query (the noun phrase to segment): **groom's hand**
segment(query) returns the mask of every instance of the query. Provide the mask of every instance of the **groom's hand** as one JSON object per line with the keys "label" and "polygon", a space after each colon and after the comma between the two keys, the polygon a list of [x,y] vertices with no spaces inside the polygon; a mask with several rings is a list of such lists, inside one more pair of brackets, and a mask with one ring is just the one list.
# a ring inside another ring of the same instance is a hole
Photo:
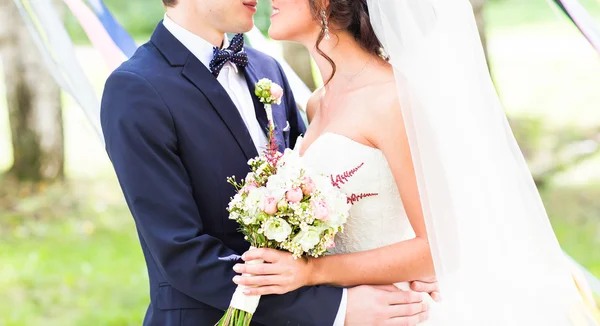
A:
{"label": "groom's hand", "polygon": [[365,326],[394,325],[410,326],[415,325],[427,319],[428,305],[423,302],[420,294],[412,291],[402,291],[392,285],[387,286],[360,286],[348,289],[348,298],[345,322],[345,326]]}
{"label": "groom's hand", "polygon": [[431,296],[432,299],[438,302],[441,300],[440,292],[438,283],[435,278],[426,279],[417,281],[410,282],[410,287],[413,291],[427,293]]}

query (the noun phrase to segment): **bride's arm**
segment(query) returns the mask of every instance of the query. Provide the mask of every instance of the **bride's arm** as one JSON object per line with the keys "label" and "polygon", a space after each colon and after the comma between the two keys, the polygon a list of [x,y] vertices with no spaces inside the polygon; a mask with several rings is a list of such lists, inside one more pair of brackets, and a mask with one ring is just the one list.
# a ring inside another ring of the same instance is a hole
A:
{"label": "bride's arm", "polygon": [[368,124],[373,127],[367,133],[371,142],[384,153],[396,181],[400,195],[410,222],[415,234],[415,238],[369,251],[345,254],[333,255],[317,258],[293,260],[288,253],[265,249],[258,249],[245,253],[244,260],[262,259],[270,263],[259,265],[236,265],[236,271],[253,274],[249,277],[237,277],[233,280],[240,284],[263,287],[254,289],[249,293],[284,293],[305,285],[328,284],[347,287],[365,284],[389,284],[397,282],[429,279],[434,275],[434,270],[411,155],[400,109],[396,101],[392,106],[372,114]]}

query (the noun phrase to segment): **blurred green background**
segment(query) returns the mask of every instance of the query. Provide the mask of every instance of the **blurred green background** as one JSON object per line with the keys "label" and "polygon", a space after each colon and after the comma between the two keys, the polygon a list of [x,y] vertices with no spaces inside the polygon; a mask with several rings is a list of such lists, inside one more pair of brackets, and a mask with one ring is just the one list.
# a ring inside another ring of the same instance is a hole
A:
{"label": "blurred green background", "polygon": [[[0,174],[0,325],[140,325],[149,300],[145,266],[132,219],[124,201],[109,160],[83,114],[70,97],[63,95],[62,102],[65,155],[65,179],[58,182],[20,182],[9,173]],[[543,0],[493,0],[486,4],[484,13],[490,64],[493,76],[515,133],[530,164],[556,233],[563,248],[596,276],[600,276],[600,162],[598,143],[600,139],[600,57],[566,18],[556,12]],[[159,0],[107,0],[107,4],[127,30],[141,43],[147,39],[164,12]],[[73,18],[67,14],[65,18],[70,32],[77,44],[79,60],[100,93],[108,73],[99,54],[93,50]],[[8,172],[14,162],[7,103],[0,101],[0,171]],[[264,31],[268,26],[269,2],[263,1],[255,23]],[[582,1],[600,24],[600,3],[595,0]],[[4,94],[6,85],[0,84],[0,94]]]}

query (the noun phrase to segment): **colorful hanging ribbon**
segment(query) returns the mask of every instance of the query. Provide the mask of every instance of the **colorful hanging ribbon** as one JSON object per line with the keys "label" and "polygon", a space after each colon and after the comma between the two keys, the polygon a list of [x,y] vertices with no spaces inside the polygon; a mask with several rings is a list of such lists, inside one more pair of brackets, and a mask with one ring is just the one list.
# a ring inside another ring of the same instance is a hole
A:
{"label": "colorful hanging ribbon", "polygon": [[579,2],[578,0],[553,0],[554,2],[567,16],[577,27],[588,40],[595,49],[600,53],[600,30],[596,24],[595,20]]}
{"label": "colorful hanging ribbon", "polygon": [[125,55],[113,40],[113,39],[99,19],[91,9],[81,0],[63,0],[68,7],[79,22],[90,41],[95,49],[100,52],[106,63],[111,71],[117,68],[121,63],[127,59]]}
{"label": "colorful hanging ribbon", "polygon": [[134,40],[130,35],[115,19],[102,0],[87,0],[90,7],[104,27],[114,42],[129,59],[133,55],[137,48]]}

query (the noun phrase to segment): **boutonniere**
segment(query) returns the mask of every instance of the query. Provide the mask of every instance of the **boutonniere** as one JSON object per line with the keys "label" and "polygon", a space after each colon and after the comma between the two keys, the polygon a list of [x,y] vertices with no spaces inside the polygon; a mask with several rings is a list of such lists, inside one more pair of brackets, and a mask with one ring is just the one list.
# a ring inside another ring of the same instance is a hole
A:
{"label": "boutonniere", "polygon": [[272,111],[271,104],[280,104],[283,96],[283,91],[282,87],[267,78],[263,78],[255,84],[255,94],[264,105],[265,110],[267,115],[269,126],[269,131],[274,128],[273,116]]}

